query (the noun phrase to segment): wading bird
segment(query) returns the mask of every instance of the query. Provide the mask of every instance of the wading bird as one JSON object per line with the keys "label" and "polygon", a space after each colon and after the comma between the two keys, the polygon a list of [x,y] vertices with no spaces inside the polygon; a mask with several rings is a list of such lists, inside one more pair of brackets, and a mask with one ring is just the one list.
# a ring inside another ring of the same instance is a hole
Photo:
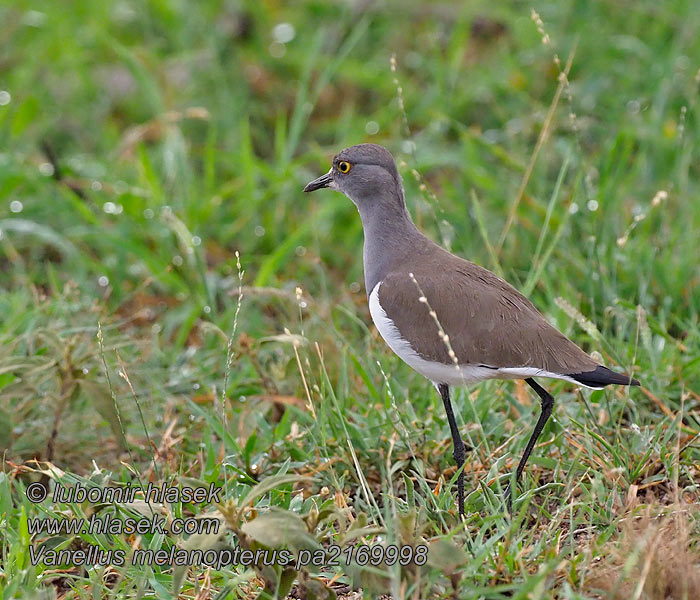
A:
{"label": "wading bird", "polygon": [[[501,278],[484,268],[454,255],[434,243],[416,228],[406,208],[403,186],[393,157],[385,148],[374,144],[360,144],[344,149],[335,156],[328,172],[305,186],[305,193],[327,187],[345,194],[357,206],[364,229],[363,265],[370,312],[373,321],[384,341],[400,358],[435,385],[444,403],[454,447],[453,456],[460,471],[457,480],[459,514],[464,515],[464,447],[450,401],[450,386],[469,384],[489,379],[524,379],[540,398],[541,412],[515,472],[516,485],[553,408],[554,398],[535,381],[535,377],[559,379],[597,390],[610,384],[639,385],[637,379],[613,371],[598,363],[551,325],[523,295]],[[509,483],[505,493],[507,507],[511,507],[511,491]]]}

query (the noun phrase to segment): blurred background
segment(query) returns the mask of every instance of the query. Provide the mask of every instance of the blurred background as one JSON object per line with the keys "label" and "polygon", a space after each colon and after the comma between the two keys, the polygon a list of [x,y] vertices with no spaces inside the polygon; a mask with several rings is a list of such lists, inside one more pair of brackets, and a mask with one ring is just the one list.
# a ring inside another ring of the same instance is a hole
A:
{"label": "blurred background", "polygon": [[[594,392],[592,413],[565,384],[553,386],[564,402],[549,430],[554,457],[574,455],[565,428],[596,429],[625,448],[605,468],[624,470],[625,486],[604,482],[605,498],[623,498],[631,485],[672,496],[671,474],[696,491],[700,354],[698,312],[700,305],[700,222],[697,97],[700,80],[700,13],[693,1],[582,2],[271,2],[17,2],[0,4],[0,444],[10,471],[35,458],[83,475],[97,467],[119,471],[122,460],[143,471],[155,460],[163,476],[186,473],[219,481],[224,454],[233,472],[258,480],[291,457],[293,469],[322,471],[313,493],[323,486],[359,495],[345,436],[355,445],[370,484],[386,485],[383,449],[396,431],[411,432],[396,452],[422,464],[423,474],[435,483],[451,462],[446,424],[430,386],[391,355],[369,324],[361,262],[362,230],[354,205],[333,191],[302,195],[303,184],[326,171],[335,152],[358,142],[378,142],[393,151],[406,187],[409,209],[420,228],[454,252],[496,271],[528,294],[552,322],[586,349],[641,379],[645,390],[628,395]],[[509,453],[503,473],[519,453],[537,408],[522,387],[489,382],[482,390],[457,394],[467,430],[478,420],[475,446]],[[680,427],[690,450],[672,467],[663,451],[645,453]],[[496,459],[487,451],[473,481]],[[319,465],[333,455],[336,475]]]}

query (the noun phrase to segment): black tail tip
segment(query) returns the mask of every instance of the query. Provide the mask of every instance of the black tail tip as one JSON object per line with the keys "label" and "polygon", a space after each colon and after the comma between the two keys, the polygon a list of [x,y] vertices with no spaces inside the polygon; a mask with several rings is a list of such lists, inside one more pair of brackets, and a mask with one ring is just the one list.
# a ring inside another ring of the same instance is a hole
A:
{"label": "black tail tip", "polygon": [[583,385],[593,388],[602,388],[611,384],[618,385],[639,386],[640,382],[629,375],[618,373],[601,365],[591,371],[568,375],[574,380]]}

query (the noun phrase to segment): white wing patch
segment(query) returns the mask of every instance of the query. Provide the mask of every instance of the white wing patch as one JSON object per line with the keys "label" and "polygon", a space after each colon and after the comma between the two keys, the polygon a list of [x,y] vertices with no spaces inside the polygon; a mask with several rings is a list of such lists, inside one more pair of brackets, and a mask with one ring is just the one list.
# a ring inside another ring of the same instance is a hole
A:
{"label": "white wing patch", "polygon": [[523,379],[531,377],[545,377],[566,380],[580,386],[583,385],[568,376],[549,372],[535,367],[518,367],[496,368],[468,364],[452,365],[439,362],[426,360],[417,353],[408,341],[403,338],[394,323],[387,315],[379,301],[379,288],[383,282],[379,282],[370,293],[369,300],[369,310],[373,321],[381,336],[394,353],[416,371],[430,380],[435,384],[465,385],[489,379]]}

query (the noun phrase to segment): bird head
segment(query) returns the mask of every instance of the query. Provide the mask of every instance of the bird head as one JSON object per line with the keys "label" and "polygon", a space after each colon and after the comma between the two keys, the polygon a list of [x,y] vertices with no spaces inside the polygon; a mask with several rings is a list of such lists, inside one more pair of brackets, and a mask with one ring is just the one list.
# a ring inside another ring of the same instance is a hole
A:
{"label": "bird head", "polygon": [[398,200],[403,206],[403,190],[395,161],[389,151],[379,145],[367,143],[351,146],[340,151],[334,158],[330,170],[320,177],[308,183],[303,192],[311,192],[325,187],[341,192],[352,200],[360,210],[369,203],[375,204],[384,201]]}

